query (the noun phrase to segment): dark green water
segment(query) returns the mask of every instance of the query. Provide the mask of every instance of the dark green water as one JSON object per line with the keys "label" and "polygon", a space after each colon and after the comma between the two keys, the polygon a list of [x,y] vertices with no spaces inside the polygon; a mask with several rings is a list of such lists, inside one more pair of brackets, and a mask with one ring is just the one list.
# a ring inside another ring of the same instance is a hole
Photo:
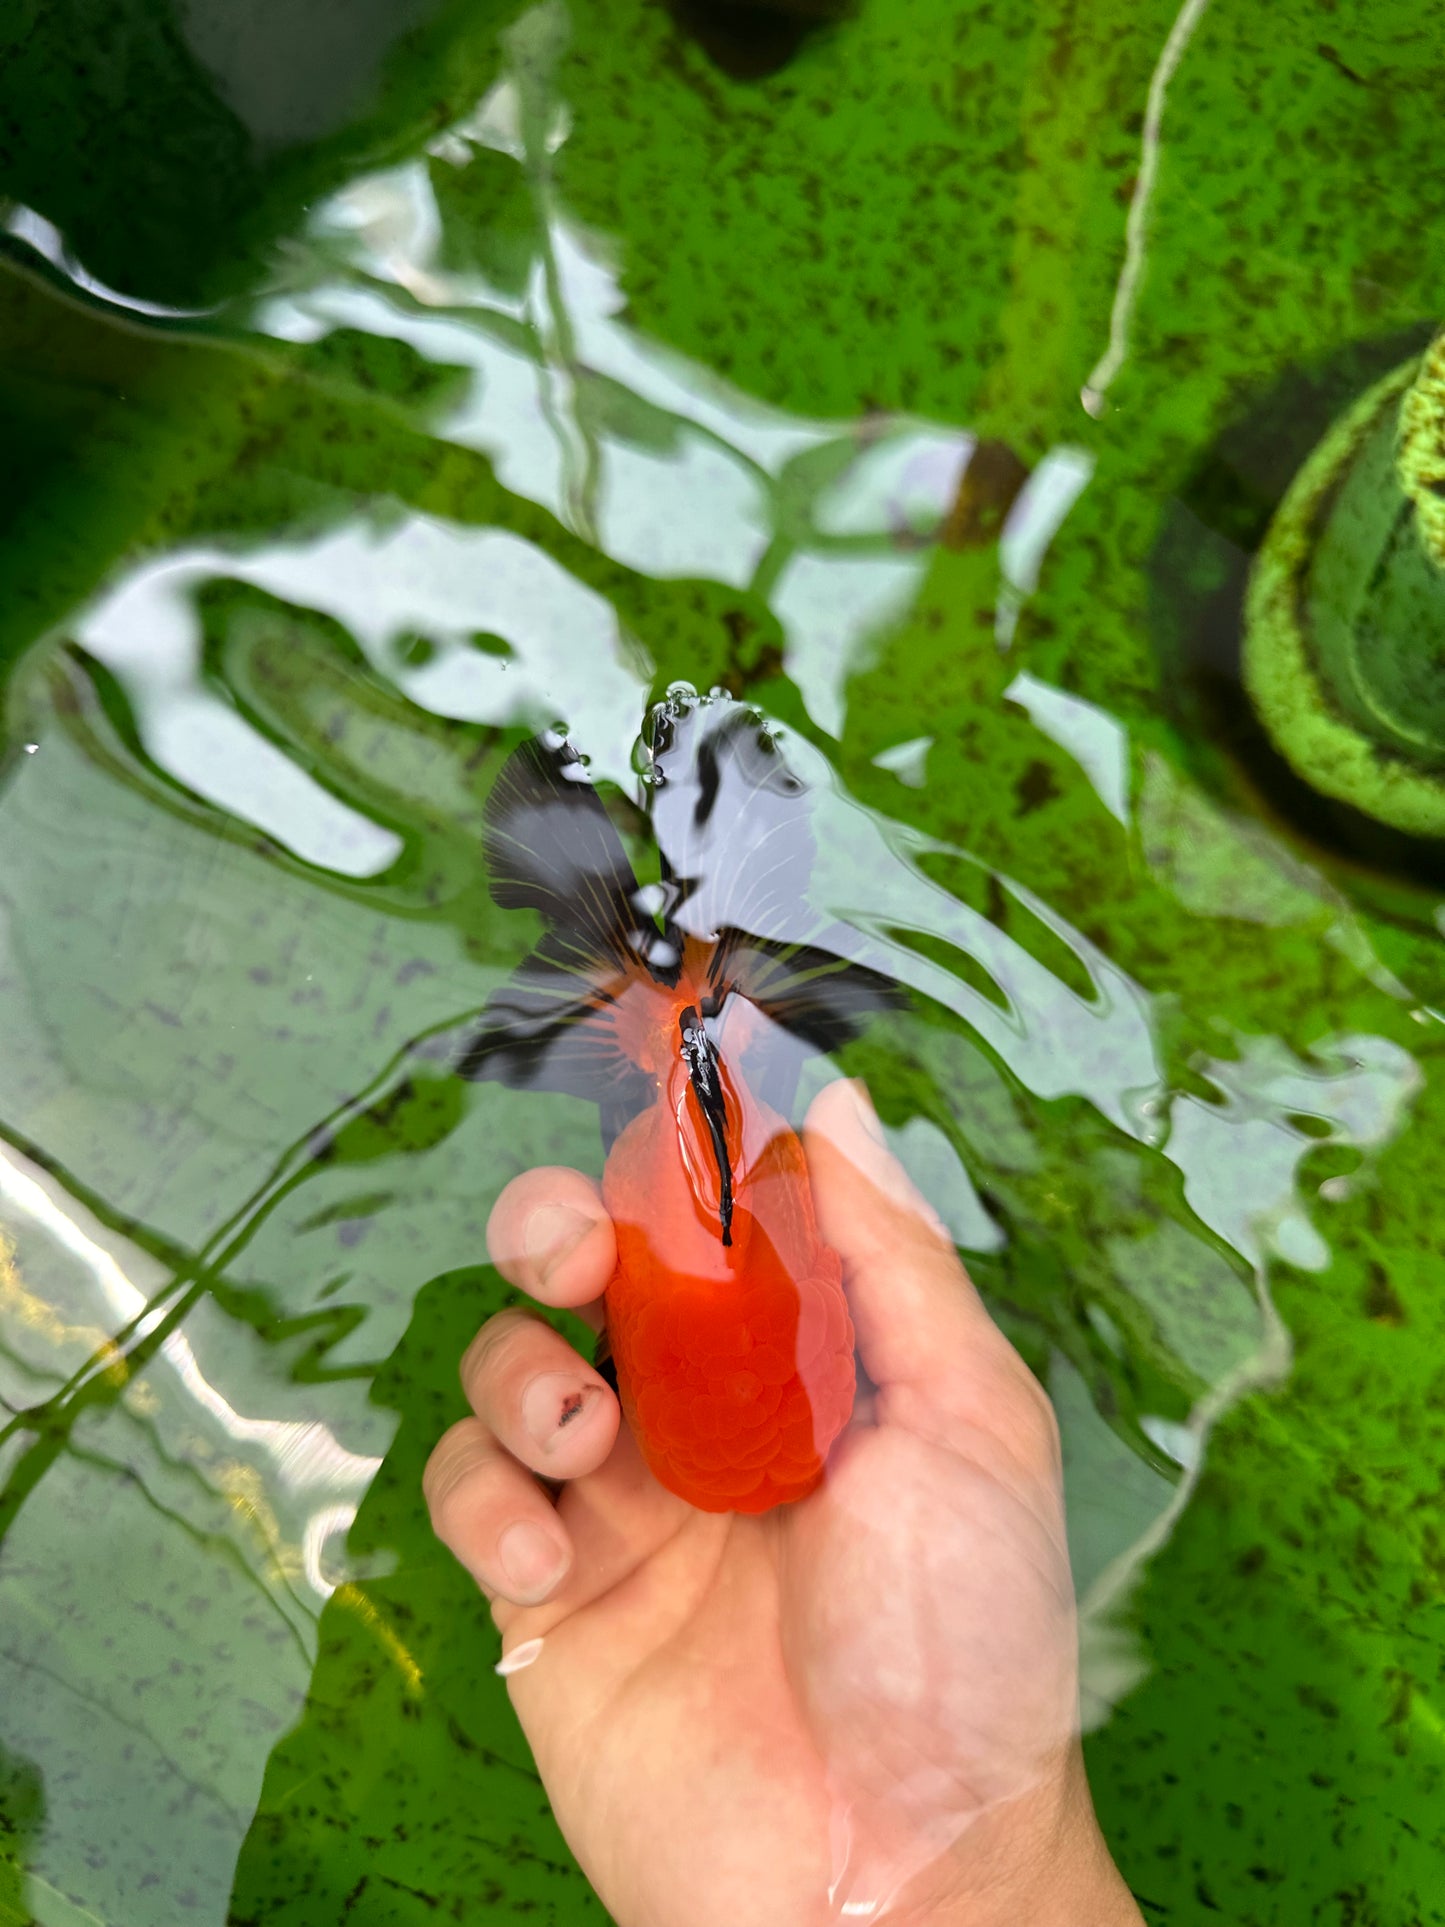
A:
{"label": "dark green water", "polygon": [[1246,563],[1294,470],[1333,416],[1445,317],[1445,8],[1435,0],[881,4],[809,33],[656,4],[224,6],[217,0],[24,0],[0,36],[0,1063],[0,1924],[602,1921],[553,1826],[499,1681],[486,1610],[425,1527],[417,1482],[430,1444],[461,1407],[454,1362],[504,1288],[484,1264],[483,1223],[500,1185],[535,1161],[600,1162],[592,1109],[452,1081],[407,1041],[460,1023],[524,954],[532,930],[491,907],[477,849],[481,802],[510,744],[563,717],[602,778],[626,786],[643,709],[676,678],[750,696],[829,796],[820,889],[887,948],[916,998],[846,1055],[1061,1411],[1085,1638],[1091,1776],[1113,1850],[1154,1920],[1362,1927],[1445,1921],[1445,1537],[1440,1506],[1445,1377],[1439,1191],[1445,991],[1438,853],[1380,848],[1253,761],[1227,676]]}

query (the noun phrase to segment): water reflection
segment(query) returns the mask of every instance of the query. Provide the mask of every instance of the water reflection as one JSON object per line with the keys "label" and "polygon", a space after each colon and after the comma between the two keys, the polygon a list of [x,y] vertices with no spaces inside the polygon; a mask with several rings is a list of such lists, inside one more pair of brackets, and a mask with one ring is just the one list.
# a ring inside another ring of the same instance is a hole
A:
{"label": "water reflection", "polygon": [[1101,415],[1107,405],[1107,393],[1127,360],[1131,328],[1145,270],[1149,228],[1161,157],[1163,121],[1170,85],[1208,8],[1209,0],[1183,0],[1151,74],[1143,124],[1139,168],[1130,192],[1125,255],[1113,301],[1107,348],[1080,391],[1083,405],[1091,415]]}
{"label": "water reflection", "polygon": [[1013,679],[1004,694],[1026,710],[1037,728],[1072,756],[1089,778],[1100,801],[1122,826],[1129,827],[1130,762],[1127,731],[1119,721],[1092,703],[1047,684],[1025,670]]}
{"label": "water reflection", "polygon": [[[0,1147],[0,1194],[8,1224],[72,1262],[89,1302],[65,1304],[61,1280],[31,1253],[6,1255],[0,1316],[7,1360],[30,1359],[30,1370],[59,1390],[68,1354],[71,1372],[98,1355],[102,1371],[126,1388],[125,1402],[152,1437],[134,1469],[142,1481],[157,1456],[199,1470],[220,1461],[225,1495],[236,1501],[252,1483],[259,1497],[251,1513],[265,1527],[272,1572],[292,1590],[299,1578],[312,1616],[336,1586],[322,1569],[333,1534],[342,1540],[381,1460],[348,1451],[320,1419],[257,1419],[240,1414],[201,1369],[189,1331],[172,1330],[162,1339],[155,1364],[133,1382],[126,1354],[109,1334],[124,1331],[128,1347],[140,1346],[164,1313],[151,1302],[162,1279],[161,1269],[135,1246],[125,1252],[129,1272],[58,1183],[10,1149]],[[222,1323],[208,1338],[225,1346],[233,1370],[235,1338]],[[26,1287],[23,1273],[33,1267],[46,1280],[43,1298]],[[238,1450],[255,1469],[248,1480]],[[26,1407],[40,1403],[32,1389]],[[5,1402],[17,1409],[12,1391]]]}
{"label": "water reflection", "polygon": [[105,283],[85,267],[54,223],[33,209],[19,204],[0,205],[0,230],[40,256],[70,284],[102,302],[144,317],[163,320],[192,320],[216,310],[175,307],[121,292]]}
{"label": "water reflection", "polygon": [[[167,1336],[139,1369],[110,1335],[126,1330],[133,1349],[161,1313],[145,1309],[165,1270],[151,1255],[106,1229],[46,1172],[7,1149],[0,1153],[0,1211],[10,1235],[0,1255],[0,1396],[11,1410],[37,1410],[96,1360],[115,1403],[79,1418],[68,1448],[32,1491],[28,1468],[45,1435],[21,1425],[4,1438],[3,1673],[7,1731],[48,1787],[46,1825],[34,1844],[35,1906],[48,1915],[58,1892],[86,1899],[64,1844],[83,1830],[97,1863],[124,1886],[144,1877],[156,1812],[183,1809],[188,1821],[168,1847],[172,1881],[221,1919],[229,1873],[259,1791],[259,1755],[293,1719],[317,1652],[320,1609],[356,1569],[345,1553],[346,1532],[381,1460],[345,1448],[321,1414],[338,1401],[276,1384],[264,1344],[208,1305]],[[219,1384],[240,1386],[239,1397],[291,1405],[294,1417],[258,1418],[238,1409]],[[98,1670],[86,1655],[112,1654]]]}
{"label": "water reflection", "polygon": [[[586,719],[602,771],[621,781],[629,770],[645,668],[625,640],[614,611],[543,552],[507,531],[459,527],[417,514],[390,514],[371,527],[361,520],[309,541],[277,543],[249,554],[196,547],[183,549],[126,576],[75,623],[76,639],[122,681],[148,754],[167,772],[218,806],[248,819],[311,862],[357,877],[387,869],[402,847],[396,834],[342,803],[235,711],[225,690],[202,674],[202,619],[196,597],[203,584],[245,582],[298,609],[318,612],[342,626],[380,676],[405,697],[441,717],[501,724],[536,716],[563,699],[578,650],[589,659]],[[426,642],[420,660],[409,659],[405,646],[418,637]],[[482,637],[501,639],[505,652],[477,647]]]}
{"label": "water reflection", "polygon": [[1218,1094],[1210,1103],[1191,1093],[1178,1093],[1173,1100],[1168,1154],[1185,1174],[1185,1195],[1193,1210],[1236,1249],[1259,1265],[1270,1249],[1297,1269],[1319,1271],[1329,1264],[1330,1249],[1303,1211],[1297,1180],[1298,1167],[1311,1147],[1321,1141],[1347,1144],[1362,1152],[1390,1142],[1421,1085],[1419,1066],[1402,1048],[1381,1037],[1346,1037],[1317,1044],[1312,1065],[1299,1062],[1273,1038],[1240,1039],[1237,1057],[1207,1060],[1196,1067]]}
{"label": "water reflection", "polygon": [[[609,245],[570,219],[551,186],[548,162],[567,138],[567,113],[545,93],[545,73],[528,81],[507,75],[470,116],[432,143],[431,156],[357,181],[316,211],[286,292],[269,295],[250,316],[251,326],[290,342],[317,342],[338,328],[402,341],[438,368],[467,371],[462,392],[431,416],[432,433],[486,453],[505,487],[546,507],[614,559],[656,578],[696,576],[766,592],[786,634],[784,665],[822,728],[840,733],[846,677],[868,640],[906,609],[926,569],[926,544],[943,523],[975,443],[968,432],[883,417],[858,424],[799,421],[733,390],[710,371],[645,338],[626,319],[626,295]],[[526,273],[515,290],[476,270],[449,267],[437,175],[472,164],[478,154],[504,157],[528,183],[533,222]],[[1063,512],[1051,480],[1019,573],[1020,590]]]}

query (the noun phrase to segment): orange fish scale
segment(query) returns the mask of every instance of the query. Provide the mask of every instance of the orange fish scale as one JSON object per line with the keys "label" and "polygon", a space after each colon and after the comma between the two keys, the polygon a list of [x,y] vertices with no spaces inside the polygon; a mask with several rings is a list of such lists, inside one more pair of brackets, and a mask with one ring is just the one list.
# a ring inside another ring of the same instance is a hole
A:
{"label": "orange fish scale", "polygon": [[730,1244],[722,1243],[716,1157],[694,1096],[678,1066],[670,1032],[658,1036],[653,1062],[675,1061],[671,1076],[661,1073],[657,1100],[619,1135],[604,1167],[603,1197],[617,1230],[618,1265],[607,1294],[608,1331],[624,1412],[658,1481],[701,1509],[758,1512],[803,1496],[820,1480],[828,1452],[851,1415],[855,1384],[852,1331],[837,1257],[817,1233],[803,1148],[784,1120],[761,1104],[731,1071],[725,1072],[728,1150],[735,1181]]}

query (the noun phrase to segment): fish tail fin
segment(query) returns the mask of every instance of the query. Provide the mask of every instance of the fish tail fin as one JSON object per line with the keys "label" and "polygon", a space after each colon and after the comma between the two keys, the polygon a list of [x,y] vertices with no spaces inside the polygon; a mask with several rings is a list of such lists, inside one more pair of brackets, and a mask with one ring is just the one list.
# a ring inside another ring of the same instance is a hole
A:
{"label": "fish tail fin", "polygon": [[704,697],[681,685],[650,713],[646,735],[652,778],[650,812],[675,921],[689,934],[708,940],[726,926],[764,930],[795,909],[807,893],[815,852],[809,788],[789,763],[761,712],[720,692]]}
{"label": "fish tail fin", "polygon": [[548,926],[536,948],[490,998],[463,1040],[454,1068],[465,1079],[498,1081],[512,1088],[553,1090],[593,1100],[614,1120],[646,1102],[651,1084],[622,1047],[613,1007],[629,981],[656,974],[648,956],[657,932],[637,905],[639,886],[619,836],[575,749],[554,732],[524,742],[507,759],[488,798],[483,821],[483,850],[492,898],[502,909],[531,908]]}
{"label": "fish tail fin", "polygon": [[858,1035],[872,1016],[907,1006],[906,992],[895,980],[863,964],[838,955],[818,944],[777,942],[732,929],[724,930],[709,962],[709,986],[715,1000],[722,1001],[730,991],[745,997],[769,1018],[816,1051],[834,1052]]}
{"label": "fish tail fin", "polygon": [[539,914],[566,953],[624,970],[637,959],[637,880],[616,829],[593,786],[582,758],[566,739],[550,732],[522,743],[508,758],[492,787],[483,815],[483,849],[492,897],[500,908],[530,908]]}

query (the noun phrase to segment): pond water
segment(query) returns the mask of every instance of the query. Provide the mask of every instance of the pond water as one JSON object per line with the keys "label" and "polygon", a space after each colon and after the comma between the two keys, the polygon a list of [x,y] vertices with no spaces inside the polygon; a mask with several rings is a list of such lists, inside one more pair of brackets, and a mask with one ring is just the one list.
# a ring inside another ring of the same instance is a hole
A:
{"label": "pond water", "polygon": [[214,0],[77,0],[0,23],[0,677],[0,1923],[602,1921],[556,1829],[507,1702],[486,1607],[425,1524],[420,1467],[462,1402],[455,1361],[507,1289],[484,1261],[487,1211],[508,1178],[539,1161],[601,1168],[594,1107],[455,1079],[439,1051],[530,947],[533,921],[493,907],[479,847],[484,799],[510,747],[561,720],[608,792],[637,799],[635,743],[647,707],[678,679],[755,702],[820,800],[816,893],[910,992],[840,1054],[1059,1409],[1083,1630],[1089,1768],[1110,1845],[1152,1920],[1338,1926],[1445,1920],[1445,1546],[1438,1509],[1445,1382],[1438,1187],[1445,979],[1439,851],[1321,798],[1264,745],[1237,678],[1248,565],[1301,462],[1370,384],[1421,351],[1445,315],[1445,5],[1151,0],[806,8],[476,3],[233,9]]}

